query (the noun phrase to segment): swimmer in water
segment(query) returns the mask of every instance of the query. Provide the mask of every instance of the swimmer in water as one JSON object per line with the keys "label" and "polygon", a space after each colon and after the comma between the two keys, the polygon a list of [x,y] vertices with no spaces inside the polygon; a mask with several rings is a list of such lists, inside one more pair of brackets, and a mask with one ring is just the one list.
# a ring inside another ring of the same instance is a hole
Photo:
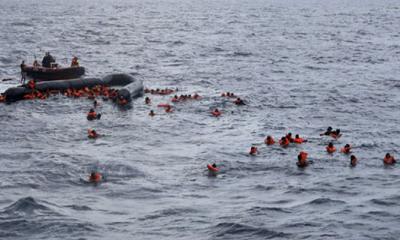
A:
{"label": "swimmer in water", "polygon": [[101,115],[96,113],[93,108],[91,108],[87,115],[87,119],[89,120],[100,119],[100,117]]}
{"label": "swimmer in water", "polygon": [[165,112],[168,113],[172,113],[173,111],[172,107],[169,105],[165,108]]}
{"label": "swimmer in water", "polygon": [[238,98],[233,102],[237,105],[245,105],[244,101],[240,98]]}
{"label": "swimmer in water", "polygon": [[336,149],[331,141],[326,148],[327,152],[331,154],[335,152],[336,150]]}
{"label": "swimmer in water", "polygon": [[340,129],[336,129],[336,130],[331,132],[330,136],[335,139],[337,139],[341,137]]}
{"label": "swimmer in water", "polygon": [[97,132],[93,129],[88,129],[88,138],[95,139],[99,136],[98,135]]}
{"label": "swimmer in water", "polygon": [[298,167],[303,168],[309,165],[308,164],[307,158],[308,154],[305,152],[301,151],[298,156],[298,160],[297,165]]}
{"label": "swimmer in water", "polygon": [[215,109],[214,110],[212,113],[213,116],[217,117],[221,115],[221,113],[217,108]]}
{"label": "swimmer in water", "polygon": [[151,101],[149,97],[146,97],[145,100],[145,104],[149,104],[147,105],[151,104]]}
{"label": "swimmer in water", "polygon": [[102,175],[98,172],[92,171],[90,176],[89,178],[89,182],[95,183],[99,183],[102,179]]}
{"label": "swimmer in water", "polygon": [[268,145],[273,145],[275,142],[272,136],[268,135],[266,139],[264,141],[265,144]]}
{"label": "swimmer in water", "polygon": [[290,142],[287,138],[288,137],[282,137],[280,141],[279,142],[280,146],[285,148],[289,146]]}
{"label": "swimmer in water", "polygon": [[150,110],[149,115],[150,116],[152,117],[156,115],[155,114],[153,110]]}
{"label": "swimmer in water", "polygon": [[325,132],[320,134],[320,136],[327,135],[325,136],[329,136],[332,132],[333,128],[332,130],[332,127],[329,126]]}
{"label": "swimmer in water", "polygon": [[296,134],[295,139],[293,141],[294,143],[301,144],[305,142],[306,142],[308,141],[302,138],[300,138],[299,134]]}
{"label": "swimmer in water", "polygon": [[286,136],[286,138],[290,141],[288,142],[293,143],[294,141],[293,137],[292,139],[292,134],[290,131]]}
{"label": "swimmer in water", "polygon": [[387,153],[384,158],[383,163],[384,161],[384,164],[388,165],[392,165],[396,163],[396,161],[394,157],[390,155],[392,154],[388,153]]}
{"label": "swimmer in water", "polygon": [[249,153],[251,155],[257,155],[258,153],[258,151],[257,147],[253,146],[252,146]]}
{"label": "swimmer in water", "polygon": [[357,159],[355,155],[351,155],[350,160],[350,165],[351,167],[355,167],[357,164]]}
{"label": "swimmer in water", "polygon": [[342,153],[347,154],[351,153],[351,146],[348,144],[346,144],[341,150]]}

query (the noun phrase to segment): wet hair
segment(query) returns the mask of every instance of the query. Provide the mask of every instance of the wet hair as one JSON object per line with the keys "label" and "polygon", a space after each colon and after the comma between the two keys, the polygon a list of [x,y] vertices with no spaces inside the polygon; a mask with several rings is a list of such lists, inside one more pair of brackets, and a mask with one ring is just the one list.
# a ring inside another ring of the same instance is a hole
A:
{"label": "wet hair", "polygon": [[340,129],[336,129],[336,134],[338,135],[340,133]]}
{"label": "wet hair", "polygon": [[327,129],[328,133],[329,132],[333,130],[331,126],[330,125]]}
{"label": "wet hair", "polygon": [[89,112],[94,112],[94,109],[92,107]]}
{"label": "wet hair", "polygon": [[331,141],[328,145],[328,147],[333,147],[333,143]]}
{"label": "wet hair", "polygon": [[300,134],[296,134],[295,138],[300,138],[299,135]]}
{"label": "wet hair", "polygon": [[390,153],[386,153],[385,157],[391,157]]}
{"label": "wet hair", "polygon": [[351,155],[350,158],[351,162],[352,161],[357,159],[355,155]]}
{"label": "wet hair", "polygon": [[349,148],[350,146],[351,145],[347,144],[346,143],[345,148]]}
{"label": "wet hair", "polygon": [[292,133],[290,132],[286,135],[288,136],[292,136]]}
{"label": "wet hair", "polygon": [[213,162],[212,167],[216,168],[218,166],[214,163]]}

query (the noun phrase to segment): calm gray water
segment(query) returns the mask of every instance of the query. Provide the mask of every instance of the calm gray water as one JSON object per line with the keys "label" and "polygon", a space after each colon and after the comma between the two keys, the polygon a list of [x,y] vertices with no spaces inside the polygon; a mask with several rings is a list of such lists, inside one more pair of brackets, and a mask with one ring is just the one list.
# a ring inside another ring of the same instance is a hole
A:
{"label": "calm gray water", "polygon": [[[55,96],[45,101],[23,101],[9,105],[0,104],[0,239],[295,239],[399,239],[400,235],[400,167],[383,167],[382,158],[387,151],[399,156],[400,114],[399,110],[400,94],[400,3],[396,0],[334,0],[330,1],[282,0],[227,0],[197,1],[189,0],[77,1],[16,1],[0,0],[0,78],[18,78],[20,60],[33,61],[34,55],[41,58],[44,51],[50,51],[62,65],[69,63],[71,56],[76,55],[87,69],[87,75],[100,77],[113,72],[141,73],[147,87],[178,87],[184,95],[196,92],[203,96],[203,100],[177,104],[174,114],[166,115],[154,105],[167,101],[170,97],[152,96],[153,106],[146,106],[143,98],[135,99],[132,109],[124,111],[107,102],[101,102],[100,112],[104,115],[100,121],[88,122],[84,116],[92,103],[88,100]],[[328,126],[342,129],[343,137],[334,143],[339,147],[351,143],[360,162],[356,168],[350,168],[348,156],[337,153],[330,156],[324,151],[329,139],[318,136]],[[307,144],[283,149],[277,146],[267,147],[261,142],[268,133],[277,138],[290,131],[303,135],[311,141]],[[98,169],[107,175],[107,182],[94,186],[83,183],[91,169]],[[244,98],[249,105],[238,107],[218,96],[224,91],[232,91]],[[303,170],[296,168],[296,156],[301,149],[307,151],[314,164]],[[205,167],[208,162],[217,162],[223,170],[217,177],[209,176]],[[105,136],[94,141],[86,138],[86,129],[92,127]],[[258,144],[260,155],[250,158],[247,153],[252,144]],[[218,119],[210,117],[209,111],[216,106],[225,113]],[[0,83],[0,91],[16,84],[17,80]],[[147,114],[150,109],[156,110],[157,116],[150,118]]]}

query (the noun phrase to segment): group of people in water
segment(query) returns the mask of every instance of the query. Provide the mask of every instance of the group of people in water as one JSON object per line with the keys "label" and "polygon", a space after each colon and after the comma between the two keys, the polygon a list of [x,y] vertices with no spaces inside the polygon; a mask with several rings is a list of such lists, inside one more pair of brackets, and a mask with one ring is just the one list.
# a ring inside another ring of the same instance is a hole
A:
{"label": "group of people in water", "polygon": [[[305,138],[301,138],[297,133],[294,139],[291,132],[288,133],[279,140],[279,145],[284,148],[286,148],[291,144],[300,144],[308,142]],[[352,152],[352,148],[350,144],[345,144],[340,150],[341,153],[350,155],[350,166],[354,168],[357,164],[358,159]],[[301,168],[307,167],[313,161],[307,161],[308,153],[302,150],[297,157],[297,166]],[[328,127],[328,128],[325,132],[320,134],[320,136],[329,136],[336,140],[342,136],[340,129],[333,130],[332,127]],[[386,165],[392,165],[396,163],[396,161],[393,156],[388,152],[383,159],[383,163]],[[334,145],[333,142],[329,142],[329,143],[326,147],[326,153],[331,154],[336,153],[337,149]],[[274,145],[275,141],[272,136],[268,135],[263,142],[267,145]],[[249,153],[250,155],[254,156],[259,153],[257,147],[251,146]]]}
{"label": "group of people in water", "polygon": [[[87,119],[88,121],[99,120],[101,119],[101,113],[97,113],[95,110],[98,106],[99,105],[96,99],[94,99],[93,103],[93,107],[91,108],[87,114]],[[105,179],[99,171],[92,170],[90,175],[88,179],[88,180],[90,183],[94,183],[96,184]],[[99,135],[95,129],[93,129],[89,128],[87,131],[87,137],[90,139],[96,139],[101,136]]]}
{"label": "group of people in water", "polygon": [[[115,101],[120,105],[124,105],[128,103],[127,99],[118,98],[117,90],[104,86],[95,86],[92,88],[75,89],[71,88],[64,91],[48,91],[43,92],[36,89],[35,81],[31,80],[25,85],[32,91],[24,96],[24,99],[46,99],[52,94],[62,94],[68,97],[72,97],[76,98],[83,97],[94,100],[93,106],[86,115],[89,121],[101,119],[101,114],[96,112],[97,102],[96,97],[101,97],[105,101],[111,99]],[[278,144],[285,149],[291,145],[307,143],[309,141],[303,138],[297,133],[294,138],[290,132],[276,141],[270,134],[265,138],[264,143],[268,146]],[[202,97],[196,93],[185,95],[175,95],[169,100],[173,103],[183,102],[189,100],[198,100]],[[297,157],[296,165],[301,168],[307,167],[313,161],[308,159],[308,153],[304,151],[300,151]],[[356,167],[358,159],[352,152],[352,148],[350,144],[345,144],[340,150],[341,153],[350,155],[350,167]],[[167,95],[175,93],[179,90],[167,88],[163,89],[149,89],[145,88],[144,92],[154,95]],[[333,127],[328,127],[326,131],[320,134],[320,136],[328,136],[336,140],[342,136],[340,129],[333,130]],[[220,97],[235,98],[233,103],[237,105],[245,105],[245,103],[241,98],[230,92],[223,92]],[[94,171],[90,173],[89,182],[100,182],[103,178],[99,172]],[[388,152],[383,159],[384,165],[392,165],[396,163],[395,158]],[[164,103],[156,106],[164,108],[166,113],[170,113],[174,111],[172,104]],[[219,172],[220,168],[215,163],[206,165],[209,171],[214,174]],[[331,154],[338,152],[332,141],[326,147],[326,153]],[[93,129],[88,129],[88,139],[96,139],[100,135]],[[259,154],[257,146],[251,146],[249,154],[253,156]],[[212,116],[217,117],[221,116],[222,112],[216,107],[211,113]],[[147,95],[144,103],[150,105],[152,101]],[[149,116],[155,116],[154,111],[150,109]],[[3,95],[0,95],[0,102],[5,100]]]}
{"label": "group of people in water", "polygon": [[[91,88],[85,87],[81,89],[69,88],[63,91],[57,90],[51,90],[41,91],[36,88],[36,83],[34,80],[30,80],[25,86],[29,89],[31,89],[31,91],[23,96],[23,99],[28,100],[38,99],[42,100],[46,99],[52,95],[61,94],[68,97],[78,98],[85,97],[89,99],[94,99],[101,96],[104,101],[111,100],[121,106],[127,105],[129,101],[123,97],[118,95],[118,90],[102,85],[97,85]],[[6,100],[4,96],[0,94],[0,103]]]}
{"label": "group of people in water", "polygon": [[[195,93],[193,94],[187,94],[175,95],[171,98],[171,102],[174,103],[184,102],[188,100],[199,100],[202,98],[199,94]],[[168,95],[178,91],[178,87],[174,90],[166,88],[167,89],[149,89],[145,88],[145,93],[148,93],[156,95]],[[246,105],[243,99],[242,99],[238,97],[232,93],[228,92],[226,93],[222,93],[221,96],[223,97],[227,97],[236,98],[236,100],[232,102],[238,106],[241,105]],[[173,112],[173,107],[171,104],[167,103],[161,103],[156,106],[163,108],[164,108],[165,112],[169,113]],[[211,115],[215,117],[218,117],[222,115],[222,112],[217,108],[215,108],[215,109],[211,111]],[[149,97],[145,97],[145,104],[150,105],[152,101]],[[148,115],[152,117],[156,115],[154,111],[155,110],[150,110],[149,114]]]}

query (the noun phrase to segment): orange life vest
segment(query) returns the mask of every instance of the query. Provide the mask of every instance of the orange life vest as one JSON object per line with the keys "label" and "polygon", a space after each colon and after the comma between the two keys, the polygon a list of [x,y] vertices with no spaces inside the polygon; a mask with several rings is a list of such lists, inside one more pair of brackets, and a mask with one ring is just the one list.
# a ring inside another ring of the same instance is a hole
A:
{"label": "orange life vest", "polygon": [[87,115],[87,117],[92,118],[96,118],[97,117],[97,113],[95,112],[89,112]]}
{"label": "orange life vest", "polygon": [[289,144],[290,143],[288,137],[287,139],[286,136],[284,141],[281,140],[283,139],[279,140],[279,144],[283,147],[287,147]]}
{"label": "orange life vest", "polygon": [[275,142],[273,138],[272,137],[270,138],[267,137],[264,141],[265,144],[269,145],[273,145]]}
{"label": "orange life vest", "polygon": [[219,171],[219,168],[215,167],[214,167],[210,164],[208,164],[207,167],[209,171],[215,173]]}
{"label": "orange life vest", "polygon": [[341,152],[347,154],[349,154],[351,149],[351,147],[343,147],[342,149],[341,147]]}
{"label": "orange life vest", "polygon": [[35,82],[32,80],[31,79],[28,83],[29,88],[34,89],[35,87]]}
{"label": "orange life vest", "polygon": [[95,173],[92,177],[92,174],[89,178],[89,181],[92,182],[97,183],[101,181],[102,177],[100,173]]}
{"label": "orange life vest", "polygon": [[213,116],[217,117],[221,115],[221,112],[219,111],[215,111],[215,109],[212,113]]}
{"label": "orange life vest", "polygon": [[332,153],[336,151],[336,148],[334,146],[332,147],[327,146],[326,149],[328,153]]}
{"label": "orange life vest", "polygon": [[303,151],[302,151],[298,154],[300,155],[300,159],[305,160],[307,159],[308,155],[309,154]]}
{"label": "orange life vest", "polygon": [[389,156],[391,157],[385,157],[383,161],[384,161],[384,164],[389,164],[390,165],[396,163],[396,162],[393,156]]}

